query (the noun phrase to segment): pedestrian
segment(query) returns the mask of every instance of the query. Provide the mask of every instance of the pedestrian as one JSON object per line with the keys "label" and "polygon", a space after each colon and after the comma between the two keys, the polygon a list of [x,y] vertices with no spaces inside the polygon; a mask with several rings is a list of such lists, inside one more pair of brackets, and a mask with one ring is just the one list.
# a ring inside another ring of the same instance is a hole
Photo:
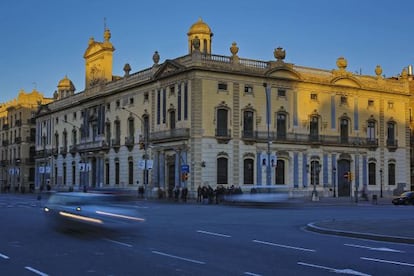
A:
{"label": "pedestrian", "polygon": [[197,202],[201,202],[202,195],[202,191],[201,186],[198,186],[197,191]]}

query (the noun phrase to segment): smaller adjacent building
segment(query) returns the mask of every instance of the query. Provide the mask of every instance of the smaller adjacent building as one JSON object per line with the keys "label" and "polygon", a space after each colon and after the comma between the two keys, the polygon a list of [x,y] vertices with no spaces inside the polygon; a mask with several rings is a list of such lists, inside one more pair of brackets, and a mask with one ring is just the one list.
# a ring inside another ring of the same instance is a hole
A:
{"label": "smaller adjacent building", "polygon": [[35,188],[35,134],[36,132],[35,117],[39,107],[52,101],[50,98],[46,98],[39,92],[35,90],[29,93],[21,90],[16,98],[6,103],[0,104],[0,140],[1,138],[0,150],[1,154],[0,158],[0,188],[1,192],[16,191],[25,192]]}

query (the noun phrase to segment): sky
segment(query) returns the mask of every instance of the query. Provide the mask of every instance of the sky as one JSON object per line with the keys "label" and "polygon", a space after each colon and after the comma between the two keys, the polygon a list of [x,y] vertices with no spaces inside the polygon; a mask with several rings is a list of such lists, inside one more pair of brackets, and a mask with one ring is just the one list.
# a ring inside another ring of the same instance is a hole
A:
{"label": "sky", "polygon": [[398,76],[404,68],[414,63],[413,7],[414,1],[408,0],[395,1],[375,0],[288,0],[241,0],[237,1],[227,0],[188,1],[156,0],[150,1],[116,0],[1,0],[0,5],[0,104],[15,99],[22,88],[26,93],[35,89],[48,97],[52,97],[59,81],[66,76],[74,83],[77,92],[84,91],[85,63],[83,56],[90,37],[102,42],[105,24],[112,34],[111,41],[115,48],[113,60],[113,74],[122,76],[125,63],[129,63],[133,73],[152,66],[152,54],[157,50],[161,57],[160,62],[187,54],[187,31],[200,18],[209,25],[213,33],[212,54],[229,56],[232,42],[236,42],[239,48],[238,57],[265,61],[274,60],[273,49],[283,47],[287,53],[285,61],[296,65],[331,70],[336,68],[336,59],[342,55],[348,62],[348,71],[365,75],[374,75],[375,66],[381,64],[385,77]]}

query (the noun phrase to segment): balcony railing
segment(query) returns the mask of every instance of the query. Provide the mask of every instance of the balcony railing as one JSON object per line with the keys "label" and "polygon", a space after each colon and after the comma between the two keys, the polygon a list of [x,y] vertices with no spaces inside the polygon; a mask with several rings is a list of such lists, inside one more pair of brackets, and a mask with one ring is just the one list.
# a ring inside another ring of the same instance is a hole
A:
{"label": "balcony railing", "polygon": [[2,130],[3,129],[4,130],[8,130],[9,129],[9,125],[7,124],[3,124]]}
{"label": "balcony railing", "polygon": [[1,166],[5,167],[6,166],[10,163],[9,162],[8,160],[1,160],[0,162]]}
{"label": "balcony railing", "polygon": [[125,146],[129,147],[133,147],[134,145],[134,140],[135,142],[134,137],[135,136],[129,136],[125,137]]}
{"label": "balcony railing", "polygon": [[8,146],[9,145],[9,141],[7,140],[3,140],[2,142],[2,146]]}
{"label": "balcony railing", "polygon": [[[270,141],[281,143],[292,144],[318,144],[334,146],[362,147],[374,148],[378,147],[378,139],[370,138],[348,137],[344,140],[342,136],[324,135],[296,134],[292,133],[287,133],[283,135],[279,134],[279,136],[275,131],[269,132],[269,137]],[[242,139],[248,141],[263,142],[261,143],[267,142],[268,138],[268,131],[246,131],[242,130]]]}
{"label": "balcony railing", "polygon": [[398,147],[398,140],[394,139],[387,139],[386,142],[387,148],[391,151],[395,151]]}
{"label": "balcony railing", "polygon": [[15,121],[15,125],[16,127],[20,127],[22,125],[22,121],[19,119]]}
{"label": "balcony railing", "polygon": [[118,138],[114,139],[112,139],[111,144],[112,147],[119,148],[120,146],[120,139]]}
{"label": "balcony railing", "polygon": [[175,141],[180,140],[189,139],[190,135],[190,129],[188,128],[175,128],[177,129],[172,129],[163,131],[153,132],[150,135],[149,140],[153,142],[158,142]]}
{"label": "balcony railing", "polygon": [[15,137],[15,142],[16,144],[20,144],[22,142],[22,138],[20,137]]}

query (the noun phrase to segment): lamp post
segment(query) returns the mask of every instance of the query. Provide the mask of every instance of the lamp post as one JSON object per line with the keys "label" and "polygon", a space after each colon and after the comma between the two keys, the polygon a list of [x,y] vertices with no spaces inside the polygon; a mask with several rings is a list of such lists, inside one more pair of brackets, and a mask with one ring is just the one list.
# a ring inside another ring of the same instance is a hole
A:
{"label": "lamp post", "polygon": [[333,187],[333,196],[335,199],[336,195],[336,167],[333,167],[332,172],[333,170],[333,176],[334,180]]}
{"label": "lamp post", "polygon": [[316,188],[316,176],[319,175],[321,167],[321,165],[320,164],[315,162],[314,164],[313,173],[313,186],[312,197],[312,201],[317,201],[319,200],[318,195]]}
{"label": "lamp post", "polygon": [[270,95],[271,90],[270,89],[267,85],[267,83],[263,83],[264,88],[265,86],[266,98],[266,106],[267,136],[267,158],[266,169],[267,167],[266,174],[266,182],[267,186],[271,186],[271,166],[270,161],[271,157],[270,147],[271,143],[270,134],[271,112],[271,93]]}
{"label": "lamp post", "polygon": [[380,197],[383,198],[383,171],[384,170],[380,169]]}
{"label": "lamp post", "polygon": [[144,129],[144,143],[143,141],[144,150],[144,192],[146,195],[146,192],[148,184],[148,172],[147,174],[148,168],[147,162],[148,158],[148,137],[146,129],[146,125],[144,119],[140,116],[139,115],[124,107],[121,109],[129,112],[141,121],[141,123]]}

